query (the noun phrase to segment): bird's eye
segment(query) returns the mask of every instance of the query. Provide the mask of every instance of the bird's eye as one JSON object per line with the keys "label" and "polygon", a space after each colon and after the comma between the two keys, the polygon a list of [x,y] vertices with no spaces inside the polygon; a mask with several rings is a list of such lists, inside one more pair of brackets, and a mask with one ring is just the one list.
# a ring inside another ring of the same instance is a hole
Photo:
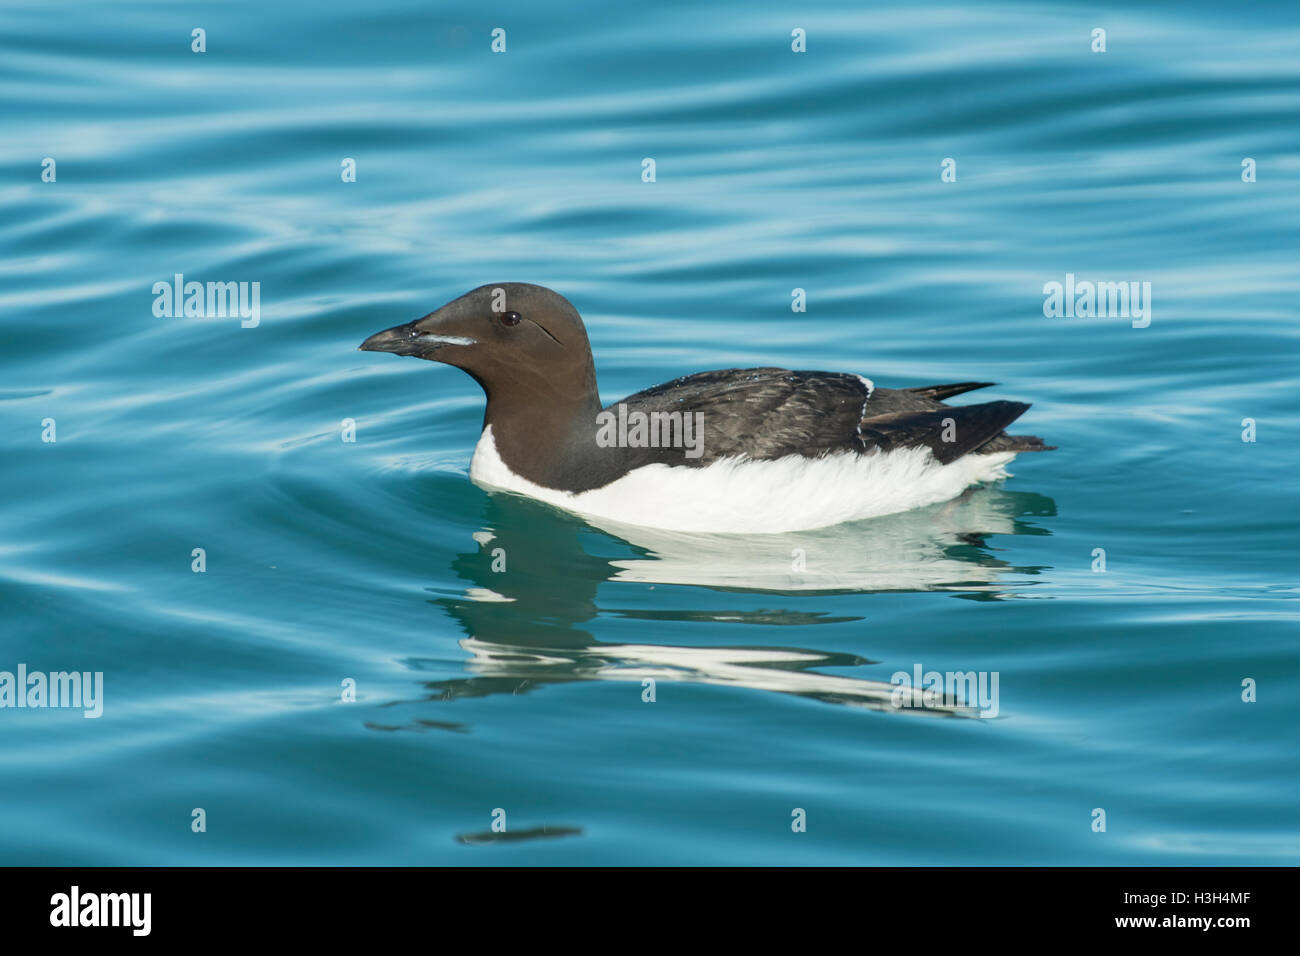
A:
{"label": "bird's eye", "polygon": [[519,313],[512,311],[508,311],[500,314],[500,320],[502,324],[511,327],[518,325],[522,318]]}

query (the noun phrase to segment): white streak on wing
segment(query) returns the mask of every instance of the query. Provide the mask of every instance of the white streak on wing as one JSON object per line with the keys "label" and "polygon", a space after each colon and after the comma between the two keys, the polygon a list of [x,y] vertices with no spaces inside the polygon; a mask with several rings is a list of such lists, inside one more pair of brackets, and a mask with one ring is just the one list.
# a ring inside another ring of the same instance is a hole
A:
{"label": "white streak on wing", "polygon": [[894,513],[950,499],[972,484],[1007,477],[1005,467],[1016,453],[968,454],[945,466],[937,462],[926,447],[879,453],[840,452],[813,459],[795,456],[765,461],[726,458],[701,468],[654,463],[637,469],[603,487],[576,494],[545,488],[513,473],[498,455],[489,427],[483,431],[471,463],[470,476],[478,485],[522,494],[577,513],[633,525],[683,531],[729,533],[774,533],[805,530]]}
{"label": "white streak on wing", "polygon": [[861,436],[862,424],[866,417],[866,409],[874,390],[874,382],[861,375],[856,375],[866,388],[867,393],[858,417],[858,422],[855,428],[855,433],[861,443],[863,441]]}

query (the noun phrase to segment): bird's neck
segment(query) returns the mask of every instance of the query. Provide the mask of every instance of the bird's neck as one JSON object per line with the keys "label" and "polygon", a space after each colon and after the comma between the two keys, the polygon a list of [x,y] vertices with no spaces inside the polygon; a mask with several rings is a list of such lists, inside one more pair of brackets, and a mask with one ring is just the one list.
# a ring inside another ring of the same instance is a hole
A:
{"label": "bird's neck", "polygon": [[484,429],[490,428],[497,455],[512,472],[544,487],[571,490],[581,482],[581,475],[599,455],[596,439],[598,427],[597,415],[602,410],[592,375],[589,387],[567,395],[547,389],[531,390],[511,389],[502,394],[487,390],[488,400],[483,422]]}

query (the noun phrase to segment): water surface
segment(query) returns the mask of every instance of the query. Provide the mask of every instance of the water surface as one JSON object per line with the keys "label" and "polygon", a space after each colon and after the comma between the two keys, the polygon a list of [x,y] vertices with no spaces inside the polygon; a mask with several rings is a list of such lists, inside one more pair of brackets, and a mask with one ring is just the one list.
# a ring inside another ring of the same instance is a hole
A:
{"label": "water surface", "polygon": [[[1300,862],[1297,828],[1297,348],[1300,19],[1291,5],[814,4],[537,5],[46,3],[15,0],[0,13],[0,669],[103,671],[105,713],[0,709],[0,862],[24,864],[1272,864]],[[466,476],[482,412],[477,386],[454,369],[354,351],[360,339],[493,281],[533,281],[562,291],[586,316],[606,401],[701,368],[759,365],[860,372],[886,386],[987,379],[988,398],[1033,401],[1022,428],[1061,447],[1016,461],[1011,479],[938,506],[841,528],[747,540],[599,528],[535,503],[483,493]],[[998,717],[885,707],[892,674],[916,668],[999,675]],[[192,280],[260,282],[261,321],[156,317],[152,285],[179,273]],[[1042,288],[1066,277],[1152,283],[1152,320],[1044,317]],[[1107,53],[1090,51],[1092,28],[1107,29]],[[492,28],[507,29],[506,53],[490,52]],[[807,30],[807,53],[791,52],[791,29]],[[207,53],[190,52],[194,27],[205,28]]]}

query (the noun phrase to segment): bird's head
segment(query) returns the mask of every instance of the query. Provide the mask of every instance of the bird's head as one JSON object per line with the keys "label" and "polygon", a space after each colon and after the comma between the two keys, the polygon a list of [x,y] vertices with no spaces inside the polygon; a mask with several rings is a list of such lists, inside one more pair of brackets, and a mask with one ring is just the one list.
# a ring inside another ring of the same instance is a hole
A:
{"label": "bird's head", "polygon": [[578,312],[565,298],[545,287],[523,283],[497,283],[480,286],[417,320],[378,332],[361,343],[360,350],[388,352],[436,361],[462,368],[482,385],[490,400],[507,395],[516,400],[586,397],[595,393],[594,369],[586,329]]}

